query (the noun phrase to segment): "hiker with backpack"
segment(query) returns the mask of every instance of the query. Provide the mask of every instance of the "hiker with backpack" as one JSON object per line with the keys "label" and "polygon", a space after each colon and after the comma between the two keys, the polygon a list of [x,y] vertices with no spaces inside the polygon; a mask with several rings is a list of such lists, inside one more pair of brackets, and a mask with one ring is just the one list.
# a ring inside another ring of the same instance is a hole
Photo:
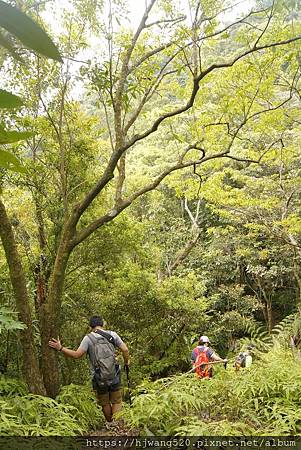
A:
{"label": "hiker with backpack", "polygon": [[246,351],[240,352],[238,356],[235,358],[234,365],[236,371],[240,370],[242,368],[248,368],[252,365],[253,359],[251,353],[255,346],[253,344],[249,344],[246,349]]}
{"label": "hiker with backpack", "polygon": [[207,379],[211,378],[213,376],[213,372],[211,362],[222,362],[227,365],[227,359],[223,359],[218,356],[210,346],[210,342],[208,336],[202,336],[199,338],[199,342],[198,346],[193,349],[191,356],[191,360],[193,367],[195,373],[198,378]]}
{"label": "hiker with backpack", "polygon": [[99,316],[91,316],[89,323],[91,328],[91,332],[83,338],[76,352],[63,346],[58,338],[57,340],[52,338],[49,342],[49,346],[61,352],[66,356],[77,359],[86,354],[88,355],[92,378],[92,385],[96,395],[96,400],[102,407],[103,412],[107,422],[112,422],[114,416],[122,407],[122,396],[121,375],[120,366],[116,358],[116,350],[120,349],[122,353],[125,367],[128,374],[129,356],[129,352],[127,346],[116,332],[112,331],[104,331],[103,326],[103,319]]}

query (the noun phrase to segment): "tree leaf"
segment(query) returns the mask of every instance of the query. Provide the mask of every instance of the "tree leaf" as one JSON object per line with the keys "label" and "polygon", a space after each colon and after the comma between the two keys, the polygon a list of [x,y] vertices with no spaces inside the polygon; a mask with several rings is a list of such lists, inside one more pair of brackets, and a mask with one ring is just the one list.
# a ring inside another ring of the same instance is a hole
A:
{"label": "tree leaf", "polygon": [[0,46],[8,50],[9,53],[17,60],[21,62],[24,62],[20,56],[16,53],[15,48],[11,42],[10,41],[4,34],[0,32]]}
{"label": "tree leaf", "polygon": [[15,36],[27,47],[49,58],[62,62],[61,57],[57,48],[43,29],[30,18],[21,11],[7,4],[0,0],[0,26],[2,27]]}
{"label": "tree leaf", "polygon": [[25,173],[26,172],[26,168],[22,166],[19,160],[14,155],[7,151],[1,150],[0,148],[0,167],[21,173]]}
{"label": "tree leaf", "polygon": [[11,93],[4,90],[0,89],[0,109],[6,108],[9,109],[19,108],[24,104],[21,98]]}
{"label": "tree leaf", "polygon": [[0,128],[0,144],[7,144],[17,142],[21,140],[24,140],[34,135],[30,132],[7,131],[6,131]]}

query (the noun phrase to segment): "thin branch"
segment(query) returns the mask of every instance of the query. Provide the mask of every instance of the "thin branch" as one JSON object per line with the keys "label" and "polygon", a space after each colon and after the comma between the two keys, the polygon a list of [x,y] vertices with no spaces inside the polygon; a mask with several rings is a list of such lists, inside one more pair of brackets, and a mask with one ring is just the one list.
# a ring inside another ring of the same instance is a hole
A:
{"label": "thin branch", "polygon": [[131,44],[126,52],[121,69],[120,76],[115,95],[115,120],[116,136],[117,138],[121,122],[121,109],[122,101],[121,101],[124,90],[125,83],[127,78],[129,74],[129,65],[130,59],[134,50],[135,46],[142,31],[145,27],[146,21],[150,12],[156,1],[157,0],[151,0],[149,5],[147,7],[139,25],[136,32],[133,37]]}
{"label": "thin branch", "polygon": [[241,22],[251,27],[252,28],[253,28],[261,32],[263,31],[262,29],[258,27],[253,24],[248,22],[249,21],[243,20],[245,21]]}
{"label": "thin branch", "polygon": [[30,6],[28,6],[28,9],[39,9],[39,7],[46,4],[50,2],[52,0],[45,0],[43,1],[37,2],[33,4]]}
{"label": "thin branch", "polygon": [[187,200],[187,199],[185,196],[184,203],[184,208],[188,214],[192,223],[192,230],[199,230],[198,220],[199,214],[200,209],[201,199],[198,199],[197,203],[197,207],[196,211],[195,216],[194,216],[189,208]]}
{"label": "thin branch", "polygon": [[273,107],[267,108],[258,112],[257,112],[250,116],[248,120],[253,119],[251,118],[257,117],[262,114],[268,112],[274,111],[280,108],[290,101],[292,99],[293,95],[293,90],[292,88],[289,97],[277,105]]}
{"label": "thin branch", "polygon": [[39,94],[39,98],[42,104],[45,111],[50,122],[53,127],[58,139],[60,138],[59,130],[58,129],[54,120],[49,112],[49,111],[41,95],[42,94]]}
{"label": "thin branch", "polygon": [[158,88],[165,77],[169,75],[173,74],[177,72],[177,70],[173,70],[166,72],[164,72],[165,68],[168,64],[167,62],[161,70],[154,84],[150,86],[149,87],[145,92],[140,102],[140,103],[136,109],[132,114],[124,128],[124,133],[127,134],[127,133],[131,127],[135,122],[139,116],[143,108],[146,104],[153,96],[157,91]]}
{"label": "thin branch", "polygon": [[229,122],[224,122],[218,121],[220,122],[215,122],[207,124],[203,126],[205,128],[213,126],[226,126],[228,131],[228,134],[230,134],[230,126]]}
{"label": "thin branch", "polygon": [[78,265],[71,269],[66,273],[66,277],[70,276],[73,272],[75,272],[80,269],[83,268],[87,268],[87,264],[86,261],[81,262],[79,265]]}
{"label": "thin branch", "polygon": [[113,133],[112,135],[111,124],[109,118],[108,112],[107,105],[104,99],[101,91],[99,91],[99,93],[100,99],[104,108],[105,116],[106,123],[110,141],[111,146],[112,150],[114,148]]}
{"label": "thin branch", "polygon": [[68,197],[70,197],[73,192],[74,192],[81,186],[88,183],[88,182],[89,181],[85,180],[79,183],[71,189],[70,189],[68,193]]}
{"label": "thin branch", "polygon": [[265,8],[265,9],[254,11],[252,11],[249,13],[244,17],[236,21],[231,23],[225,27],[215,32],[205,36],[200,37],[198,40],[198,42],[200,42],[210,38],[215,37],[223,33],[231,28],[236,25],[245,23],[244,22],[246,18],[247,19],[254,15],[259,14],[263,12],[265,12],[269,10],[269,8]]}
{"label": "thin branch", "polygon": [[[224,8],[220,10],[215,14],[211,16],[207,17],[201,17],[199,23],[197,24],[198,26],[202,23],[206,21],[211,21],[218,17],[219,15],[227,11],[228,10],[233,9],[237,6],[238,6],[242,3],[244,3],[244,0],[242,1],[240,1],[234,4]],[[261,9],[260,13],[262,11]]]}
{"label": "thin branch", "polygon": [[149,28],[153,26],[158,25],[165,23],[169,23],[176,24],[186,19],[186,17],[187,16],[183,15],[177,18],[173,19],[164,19],[153,22],[145,25],[145,28]]}
{"label": "thin branch", "polygon": [[286,199],[284,210],[282,214],[282,220],[283,220],[287,217],[289,206],[292,200],[294,195],[296,192],[294,189]]}
{"label": "thin branch", "polygon": [[[109,51],[109,76],[110,82],[109,87],[110,97],[112,102],[113,110],[115,110],[114,100],[113,91],[113,39],[113,31],[112,10],[112,4],[111,0],[110,0],[109,5],[109,35],[112,39],[107,39]],[[111,144],[113,149],[113,142],[110,134]]]}
{"label": "thin branch", "polygon": [[184,202],[184,207],[189,216],[190,219],[192,223],[192,225],[195,225],[195,219],[193,215],[188,206],[187,199],[187,197],[185,197]]}
{"label": "thin branch", "polygon": [[282,145],[282,139],[280,138],[270,144],[266,150],[261,153],[260,157],[256,160],[248,158],[241,158],[237,156],[231,155],[224,156],[227,157],[229,159],[234,159],[235,161],[249,163],[253,163],[260,164],[262,160],[266,155],[275,145],[279,143]]}
{"label": "thin branch", "polygon": [[135,70],[142,64],[151,57],[157,54],[175,44],[174,43],[173,41],[172,41],[154,49],[145,54],[142,58],[135,63],[129,67],[128,74],[132,73]]}
{"label": "thin branch", "polygon": [[261,75],[259,80],[258,85],[252,98],[248,106],[247,111],[246,113],[245,111],[245,119],[247,120],[249,114],[251,110],[256,98],[257,98],[259,90],[260,90],[261,83],[262,81],[263,75]]}
{"label": "thin branch", "polygon": [[61,53],[61,55],[64,60],[68,60],[79,63],[83,64],[90,65],[90,63],[91,62],[87,61],[76,59],[70,56],[66,56],[65,54]]}
{"label": "thin branch", "polygon": [[197,204],[197,208],[195,216],[195,220],[197,224],[199,216],[199,215],[201,203],[201,199],[198,199]]}
{"label": "thin branch", "polygon": [[267,23],[266,24],[262,31],[258,37],[254,45],[256,47],[262,37],[265,33],[267,29],[268,28],[273,16],[275,0],[273,0],[273,2],[270,11]]}
{"label": "thin branch", "polygon": [[189,255],[192,250],[196,245],[200,237],[200,232],[199,229],[195,236],[186,243],[184,248],[181,249],[176,256],[174,261],[170,264],[169,269],[169,276],[171,276],[172,272],[174,272],[177,268]]}
{"label": "thin branch", "polygon": [[187,49],[183,48],[182,51],[182,52],[184,56],[185,62],[186,60],[186,65],[188,68],[193,78],[194,76],[195,78],[196,73],[192,70],[191,65],[189,62],[188,58],[187,57],[186,51],[185,50]]}

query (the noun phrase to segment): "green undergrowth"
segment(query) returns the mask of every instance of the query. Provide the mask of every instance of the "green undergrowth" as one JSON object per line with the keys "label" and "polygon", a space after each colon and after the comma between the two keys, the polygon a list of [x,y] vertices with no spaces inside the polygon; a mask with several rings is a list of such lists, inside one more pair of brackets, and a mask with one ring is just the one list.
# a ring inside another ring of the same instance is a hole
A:
{"label": "green undergrowth", "polygon": [[58,397],[54,400],[50,398],[37,395],[29,394],[24,384],[19,380],[7,379],[1,376],[0,381],[0,436],[7,436],[11,435],[20,436],[74,436],[83,434],[92,428],[101,426],[103,420],[101,410],[96,404],[94,396],[90,388],[83,386],[70,385],[63,387]]}
{"label": "green undergrowth", "polygon": [[[256,359],[251,368],[236,372],[230,364],[227,370],[220,366],[216,368],[214,378],[210,380],[197,380],[193,374],[184,374],[151,382],[144,382],[136,391],[132,407],[126,406],[122,414],[127,424],[131,429],[140,430],[140,435],[214,435],[301,435],[301,361],[292,354],[291,350],[278,340],[269,350],[257,354]],[[29,394],[25,385],[21,381],[0,377],[0,436],[72,436],[84,434],[90,430],[103,428],[103,416],[101,410],[96,404],[93,393],[88,386],[69,385],[62,388],[60,393],[55,400],[37,395]]]}
{"label": "green undergrowth", "polygon": [[176,376],[168,379],[162,379],[152,383],[147,382],[139,387],[140,395],[136,395],[132,408],[125,409],[123,416],[130,426],[141,429],[141,434],[152,435],[284,435],[296,435],[301,434],[301,361],[294,358],[290,350],[276,345],[269,352],[260,356],[250,369],[246,369],[236,372],[231,366],[226,370],[220,368],[212,380],[197,380],[193,374]]}
{"label": "green undergrowth", "polygon": [[85,431],[101,428],[104,423],[104,417],[101,408],[96,403],[95,399],[95,395],[89,386],[82,386],[71,384],[62,388],[59,395],[56,400],[61,404],[71,405],[76,409],[73,413],[73,417],[81,426]]}

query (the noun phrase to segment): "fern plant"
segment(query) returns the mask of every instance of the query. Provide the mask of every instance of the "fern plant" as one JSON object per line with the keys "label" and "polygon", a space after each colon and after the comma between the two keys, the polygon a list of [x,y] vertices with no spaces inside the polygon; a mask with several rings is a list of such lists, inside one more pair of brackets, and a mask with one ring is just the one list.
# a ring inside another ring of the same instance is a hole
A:
{"label": "fern plant", "polygon": [[60,393],[56,399],[59,404],[64,405],[70,405],[74,408],[73,413],[74,418],[84,430],[88,430],[92,428],[99,428],[103,425],[104,419],[101,409],[97,404],[95,400],[95,396],[91,390],[91,388],[87,386],[81,386],[73,384],[69,384],[71,385],[65,386],[61,389]]}
{"label": "fern plant", "polygon": [[242,338],[240,341],[240,347],[242,351],[251,340],[255,348],[254,352],[259,356],[260,354],[268,351],[275,345],[280,342],[284,345],[287,345],[290,341],[290,337],[295,336],[301,343],[301,316],[299,311],[286,317],[273,328],[273,329],[270,335],[265,328],[253,321],[245,321],[245,330],[249,337]]}
{"label": "fern plant", "polygon": [[28,389],[26,385],[23,381],[15,379],[9,378],[4,377],[6,376],[0,376],[0,395],[9,397],[19,395],[24,395],[28,394]]}
{"label": "fern plant", "polygon": [[7,397],[1,400],[1,412],[0,435],[35,436],[72,436],[82,434],[84,430],[74,416],[75,408],[71,406],[60,404],[54,400],[49,398],[31,394],[23,396]]}
{"label": "fern plant", "polygon": [[250,368],[236,372],[232,366],[225,371],[219,367],[214,378],[210,380],[199,380],[193,375],[182,375],[152,383],[146,382],[140,389],[140,394],[135,397],[133,408],[126,409],[123,414],[126,420],[131,426],[140,428],[142,434],[177,435],[295,435],[301,433],[301,361],[294,357],[288,346],[284,346],[281,340],[274,341],[274,345],[267,351],[258,354],[258,359]]}
{"label": "fern plant", "polygon": [[17,317],[17,313],[5,306],[1,306],[0,309],[0,335],[2,330],[14,330],[18,329],[18,330],[26,328],[26,325],[18,320]]}
{"label": "fern plant", "polygon": [[2,376],[0,379],[0,393],[2,397],[0,404],[1,411],[0,418],[0,435],[33,436],[70,436],[79,435],[94,428],[101,428],[104,421],[103,415],[100,407],[96,404],[95,397],[90,388],[86,386],[71,385],[63,387],[59,395],[55,400],[41,396],[29,394],[26,385],[19,380],[10,379]]}

